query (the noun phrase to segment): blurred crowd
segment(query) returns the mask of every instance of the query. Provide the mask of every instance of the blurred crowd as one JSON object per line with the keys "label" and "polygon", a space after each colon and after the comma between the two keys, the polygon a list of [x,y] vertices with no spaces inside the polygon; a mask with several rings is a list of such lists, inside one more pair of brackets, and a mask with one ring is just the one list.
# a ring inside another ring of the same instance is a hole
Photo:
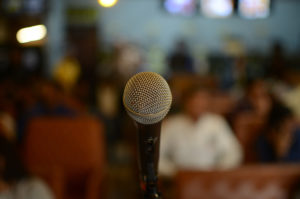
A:
{"label": "blurred crowd", "polygon": [[[126,81],[134,74],[141,71],[156,71],[168,80],[173,96],[172,109],[163,124],[161,142],[161,151],[160,174],[171,177],[180,169],[194,169],[207,170],[232,168],[247,164],[270,163],[300,163],[300,129],[298,128],[300,116],[300,63],[295,56],[288,56],[280,43],[275,43],[271,48],[269,55],[258,55],[254,53],[227,54],[213,53],[206,57],[207,66],[204,72],[185,40],[179,40],[169,53],[163,53],[161,49],[155,46],[147,51],[143,50],[136,45],[125,41],[117,42],[110,48],[99,53],[98,62],[96,66],[87,66],[76,56],[76,52],[70,51],[59,61],[50,75],[39,71],[32,72],[23,67],[21,62],[13,62],[14,66],[1,74],[0,87],[0,199],[2,190],[8,190],[17,183],[19,183],[18,195],[30,186],[36,187],[37,191],[31,191],[39,198],[52,198],[51,193],[41,182],[32,178],[22,163],[22,148],[25,142],[28,125],[35,118],[44,116],[73,118],[82,115],[93,115],[104,125],[108,163],[112,178],[126,178],[126,180],[115,180],[123,185],[128,192],[128,179],[134,183],[138,180],[129,175],[136,175],[136,136],[133,123],[126,114],[122,106],[122,94]],[[24,185],[23,179],[30,179],[29,184]],[[126,176],[126,172],[131,174]]]}

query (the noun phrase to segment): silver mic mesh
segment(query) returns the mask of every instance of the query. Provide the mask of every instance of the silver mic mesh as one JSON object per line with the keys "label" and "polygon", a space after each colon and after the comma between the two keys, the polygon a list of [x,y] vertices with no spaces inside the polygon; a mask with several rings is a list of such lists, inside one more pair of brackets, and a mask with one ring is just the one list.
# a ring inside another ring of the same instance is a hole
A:
{"label": "silver mic mesh", "polygon": [[123,102],[127,112],[129,116],[139,123],[144,124],[153,124],[158,122],[164,118],[167,114],[171,106],[172,100],[172,95],[168,84],[163,77],[156,73],[152,72],[142,72],[133,76],[127,83],[124,90],[123,98]]}

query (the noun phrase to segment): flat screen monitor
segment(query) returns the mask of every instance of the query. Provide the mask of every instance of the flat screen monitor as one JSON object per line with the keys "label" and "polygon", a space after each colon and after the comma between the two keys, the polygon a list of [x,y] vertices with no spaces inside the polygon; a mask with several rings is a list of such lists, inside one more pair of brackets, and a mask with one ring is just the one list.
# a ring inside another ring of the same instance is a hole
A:
{"label": "flat screen monitor", "polygon": [[174,15],[187,16],[191,16],[195,15],[198,11],[198,5],[197,0],[163,0],[163,6],[165,10],[169,13]]}
{"label": "flat screen monitor", "polygon": [[241,17],[245,18],[250,19],[267,18],[270,14],[270,8],[271,0],[239,0],[238,5],[238,12]]}
{"label": "flat screen monitor", "polygon": [[224,18],[228,17],[232,15],[234,9],[234,5],[232,0],[200,0],[201,4],[201,11],[205,17],[214,18]]}

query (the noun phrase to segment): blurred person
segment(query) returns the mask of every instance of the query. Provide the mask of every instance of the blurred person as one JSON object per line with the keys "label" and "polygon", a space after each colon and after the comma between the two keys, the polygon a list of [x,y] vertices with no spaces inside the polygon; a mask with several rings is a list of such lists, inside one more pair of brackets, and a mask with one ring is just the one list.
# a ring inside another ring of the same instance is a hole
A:
{"label": "blurred person", "polygon": [[41,80],[36,82],[35,88],[37,93],[38,100],[34,107],[33,106],[31,112],[36,115],[69,115],[73,113],[73,111],[63,103],[62,97],[62,93],[63,93],[59,85],[50,80]]}
{"label": "blurred person", "polygon": [[234,92],[238,93],[237,94],[237,95],[242,92],[242,88],[245,86],[245,82],[246,82],[248,78],[247,73],[247,60],[245,56],[239,56],[234,59],[233,69],[234,83]]}
{"label": "blurred person", "polygon": [[108,147],[109,158],[111,158],[109,160],[113,159],[115,155],[115,151],[117,143],[121,140],[121,134],[120,114],[119,109],[120,111],[119,102],[120,97],[119,95],[119,91],[114,83],[110,82],[106,82],[99,85],[97,91],[96,96],[97,94],[97,108],[98,114],[102,122],[103,121],[104,122],[106,131],[106,139]]}
{"label": "blurred person", "polygon": [[54,197],[52,193],[45,183],[38,178],[37,177],[33,177],[29,175],[21,162],[14,145],[4,137],[0,135],[0,198],[3,199],[53,199]]}
{"label": "blurred person", "polygon": [[272,79],[271,82],[272,88],[271,86],[272,92],[276,97],[280,99],[284,102],[285,102],[285,99],[286,95],[295,89],[299,83],[299,72],[296,70],[291,68],[287,68],[284,73],[282,79]]}
{"label": "blurred person", "polygon": [[222,85],[223,89],[232,89],[235,95],[240,95],[241,92],[247,78],[247,67],[246,48],[240,37],[233,35],[227,35],[229,36],[225,37],[223,50],[227,60],[226,61],[226,65],[224,69],[220,74],[223,80],[222,79],[224,85]]}
{"label": "blurred person", "polygon": [[63,57],[57,65],[54,72],[54,79],[61,85],[65,92],[70,93],[73,89],[80,75],[80,65],[77,59],[70,53]]}
{"label": "blurred person", "polygon": [[269,69],[267,75],[268,73],[270,77],[277,79],[281,79],[286,69],[286,63],[287,63],[284,52],[285,51],[282,45],[279,41],[276,41],[273,45],[271,49],[271,52],[268,69]]}
{"label": "blurred person", "polygon": [[146,57],[147,62],[146,65],[148,70],[154,72],[165,75],[164,74],[166,73],[166,67],[165,69],[166,63],[165,56],[165,51],[156,44],[152,44],[154,45],[151,45],[147,52]]}
{"label": "blurred person", "polygon": [[5,137],[9,140],[14,141],[16,138],[16,126],[14,118],[8,113],[4,112],[0,112],[0,136],[4,136]]}
{"label": "blurred person", "polygon": [[33,107],[37,102],[37,96],[35,92],[34,91],[34,78],[30,79],[29,78],[24,81],[20,81],[16,87],[15,93],[16,93],[15,105],[17,113],[17,118],[19,114],[25,112]]}
{"label": "blurred person", "polygon": [[15,99],[17,87],[14,81],[9,77],[3,80],[0,80],[0,110],[3,112],[5,112],[14,117],[16,116],[17,112],[15,105]]}
{"label": "blurred person", "polygon": [[211,100],[210,92],[206,88],[197,86],[187,90],[184,96],[183,105],[183,113],[168,118],[162,125],[161,146],[159,168],[161,174],[167,176],[171,176],[175,174],[178,169],[198,169],[202,170],[219,169],[227,169],[235,167],[239,165],[242,159],[242,153],[241,148],[231,129],[224,119],[219,115],[211,113],[209,108]]}
{"label": "blurred person", "polygon": [[89,81],[84,79],[80,79],[77,83],[74,90],[73,94],[74,96],[80,103],[85,105],[87,109],[90,105],[93,104],[93,96],[91,94],[92,86],[89,82]]}
{"label": "blurred person", "polygon": [[299,121],[300,119],[300,75],[299,71],[295,71],[295,70],[289,75],[290,80],[291,84],[290,82],[291,87],[287,90],[285,92],[281,92],[281,98],[286,105],[291,109]]}
{"label": "blurred person", "polygon": [[23,112],[18,121],[18,140],[21,141],[24,135],[26,128],[27,124],[29,123],[32,118],[40,116],[62,116],[71,117],[76,115],[76,111],[63,100],[63,93],[58,85],[49,80],[40,80],[36,82],[35,88],[37,93],[37,99],[36,103],[29,108],[24,112]]}
{"label": "blurred person", "polygon": [[194,61],[192,56],[189,51],[189,49],[187,43],[183,40],[181,40],[176,43],[175,48],[168,58],[168,60],[169,70],[173,73],[191,73],[195,72],[194,65]]}
{"label": "blurred person", "polygon": [[15,127],[15,118],[17,114],[17,110],[15,104],[16,103],[15,96],[15,92],[16,88],[13,82],[11,81],[1,81],[0,86],[0,135],[5,136],[7,139],[14,140],[16,136]]}
{"label": "blurred person", "polygon": [[212,102],[211,111],[214,113],[221,115],[228,120],[230,119],[230,114],[236,103],[234,99],[230,94],[226,92],[219,91],[214,93],[213,92],[211,104]]}
{"label": "blurred person", "polygon": [[296,125],[294,116],[290,109],[279,103],[275,103],[268,117],[267,123],[261,136],[258,138],[257,143],[256,151],[260,161],[266,163],[280,163],[278,162],[291,163],[300,162],[300,128]]}
{"label": "blurred person", "polygon": [[121,79],[121,82],[126,81],[134,74],[139,70],[143,62],[143,60],[141,50],[138,46],[132,43],[124,42],[125,41],[117,43],[116,42],[115,49],[115,60],[116,72],[120,75]]}
{"label": "blurred person", "polygon": [[268,87],[266,83],[263,79],[256,79],[249,82],[247,87],[245,96],[238,102],[232,114],[234,118],[239,116],[240,113],[250,112],[254,114],[256,118],[258,118],[262,120],[264,120],[270,111],[272,102]]}
{"label": "blurred person", "polygon": [[257,138],[259,137],[264,126],[272,106],[272,97],[269,92],[269,89],[265,81],[261,79],[256,79],[249,82],[247,86],[245,96],[238,101],[237,104],[229,116],[229,120],[237,138],[242,146],[244,154],[244,163],[254,163],[258,161],[256,153],[254,151]]}
{"label": "blurred person", "polygon": [[105,83],[101,85],[100,84],[97,90],[97,105],[99,110],[105,117],[110,118],[114,118],[118,115],[119,109],[119,96],[118,91],[115,85],[109,83]]}

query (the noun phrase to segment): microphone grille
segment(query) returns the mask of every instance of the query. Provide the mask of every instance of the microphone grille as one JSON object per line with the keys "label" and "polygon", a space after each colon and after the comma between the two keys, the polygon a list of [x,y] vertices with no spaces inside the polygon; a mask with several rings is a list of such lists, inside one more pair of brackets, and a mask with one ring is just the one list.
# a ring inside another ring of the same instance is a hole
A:
{"label": "microphone grille", "polygon": [[158,74],[153,72],[142,72],[133,76],[127,83],[124,90],[123,98],[123,102],[127,112],[134,120],[142,124],[153,124],[158,122],[162,120],[167,114],[171,106],[172,100],[172,95],[168,84],[165,79]]}

